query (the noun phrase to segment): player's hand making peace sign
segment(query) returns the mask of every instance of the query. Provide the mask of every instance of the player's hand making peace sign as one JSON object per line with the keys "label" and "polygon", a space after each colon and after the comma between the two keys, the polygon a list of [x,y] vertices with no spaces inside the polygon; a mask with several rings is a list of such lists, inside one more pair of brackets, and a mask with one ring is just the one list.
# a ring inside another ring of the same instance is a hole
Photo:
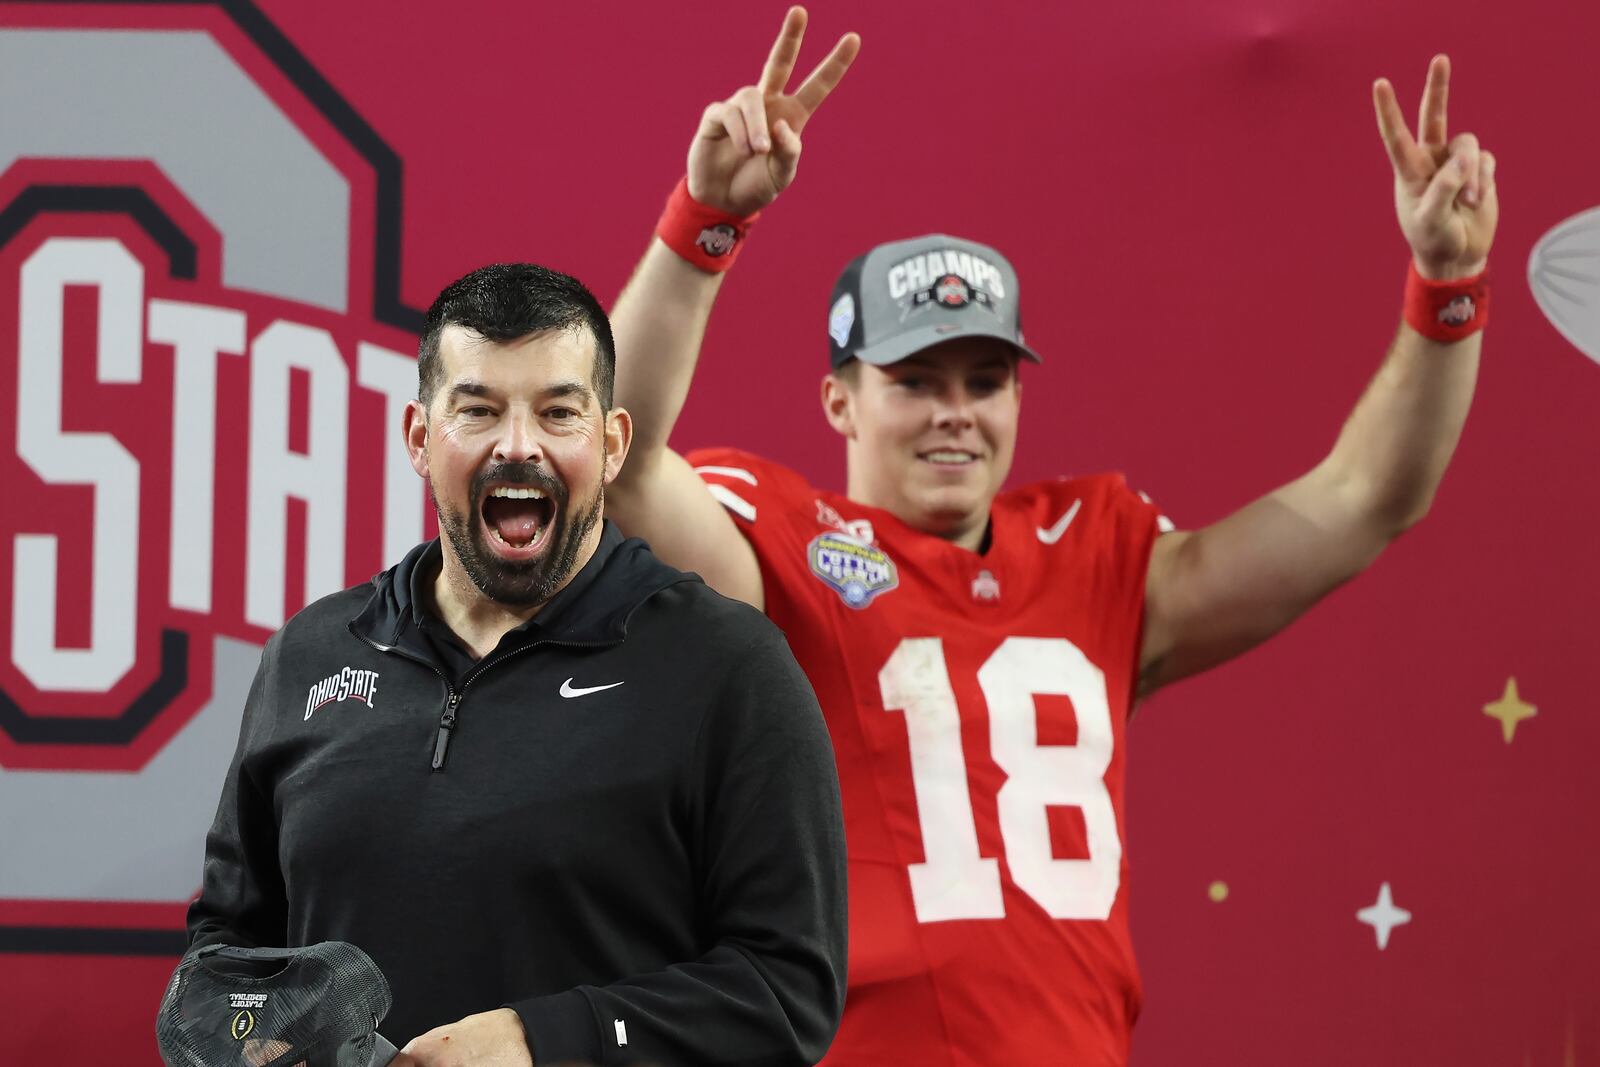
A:
{"label": "player's hand making peace sign", "polygon": [[1412,248],[1417,268],[1424,278],[1438,280],[1470,276],[1483,271],[1498,219],[1494,155],[1480,149],[1477,138],[1469,132],[1447,137],[1447,110],[1450,64],[1447,57],[1439,54],[1432,59],[1420,108],[1418,137],[1414,140],[1397,103],[1395,91],[1387,79],[1379,79],[1372,88],[1379,129],[1394,168],[1396,209],[1402,231]]}
{"label": "player's hand making peace sign", "polygon": [[847,32],[791,96],[785,92],[799,54],[807,22],[805,8],[791,7],[757,84],[744,86],[727,99],[708,106],[689,150],[687,173],[689,194],[699,203],[736,215],[748,215],[770,204],[794,179],[801,150],[800,132],[844,75],[860,49],[859,36]]}

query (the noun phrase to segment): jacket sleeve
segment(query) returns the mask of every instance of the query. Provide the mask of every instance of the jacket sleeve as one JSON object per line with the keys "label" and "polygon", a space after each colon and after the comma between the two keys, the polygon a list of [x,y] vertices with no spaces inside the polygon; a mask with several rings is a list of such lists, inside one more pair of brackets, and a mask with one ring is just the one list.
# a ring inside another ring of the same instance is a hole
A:
{"label": "jacket sleeve", "polygon": [[825,1054],[842,1018],[846,973],[846,859],[839,789],[833,752],[815,696],[777,627],[751,611],[745,648],[722,646],[730,662],[720,700],[703,721],[695,752],[702,800],[699,814],[701,867],[700,918],[716,942],[702,957],[601,987],[585,986],[512,1004],[523,1022],[536,1064],[586,1061],[604,1066],[642,1063],[668,1067],[785,1067],[814,1064]]}
{"label": "jacket sleeve", "polygon": [[281,946],[287,943],[287,905],[285,888],[278,862],[278,834],[270,800],[251,777],[249,755],[259,750],[270,721],[270,701],[280,640],[275,634],[264,650],[244,708],[238,743],[225,777],[217,813],[206,839],[202,887],[199,897],[190,905],[187,920],[191,951],[213,943],[249,946]]}

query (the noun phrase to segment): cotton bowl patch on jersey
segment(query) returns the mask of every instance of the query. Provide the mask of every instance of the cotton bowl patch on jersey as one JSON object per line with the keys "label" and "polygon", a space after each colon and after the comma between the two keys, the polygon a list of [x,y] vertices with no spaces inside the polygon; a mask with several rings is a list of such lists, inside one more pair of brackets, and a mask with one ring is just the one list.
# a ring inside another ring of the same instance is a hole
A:
{"label": "cotton bowl patch on jersey", "polygon": [[837,532],[823,532],[807,545],[807,559],[812,574],[837,592],[845,604],[855,609],[864,609],[880,594],[895,589],[898,585],[897,569],[886,553],[874,546]]}

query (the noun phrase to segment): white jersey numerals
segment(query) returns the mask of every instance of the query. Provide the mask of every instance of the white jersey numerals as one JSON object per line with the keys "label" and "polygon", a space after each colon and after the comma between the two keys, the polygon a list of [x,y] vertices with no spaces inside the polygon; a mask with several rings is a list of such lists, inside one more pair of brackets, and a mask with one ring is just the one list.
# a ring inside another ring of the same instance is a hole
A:
{"label": "white jersey numerals", "polygon": [[926,861],[908,866],[918,920],[924,922],[1005,916],[997,859],[981,857],[968,786],[957,702],[951,687],[940,638],[903,639],[878,675],[886,710],[905,712],[915,794]]}
{"label": "white jersey numerals", "polygon": [[[1119,885],[1122,847],[1104,777],[1112,756],[1113,734],[1104,674],[1066,639],[1010,637],[981,666],[977,679],[989,710],[991,756],[1008,777],[996,798],[1008,867],[1015,882],[1055,919],[1105,919],[1109,916]],[[940,638],[903,639],[878,675],[885,708],[906,715],[914,790],[926,860],[908,867],[919,922],[1004,917],[998,860],[980,856],[961,738],[961,721]],[[1070,698],[1077,715],[1078,737],[1076,746],[1038,745],[1034,695],[1061,695]],[[1079,807],[1087,830],[1089,859],[1057,859],[1052,854],[1046,808],[1053,805]]]}

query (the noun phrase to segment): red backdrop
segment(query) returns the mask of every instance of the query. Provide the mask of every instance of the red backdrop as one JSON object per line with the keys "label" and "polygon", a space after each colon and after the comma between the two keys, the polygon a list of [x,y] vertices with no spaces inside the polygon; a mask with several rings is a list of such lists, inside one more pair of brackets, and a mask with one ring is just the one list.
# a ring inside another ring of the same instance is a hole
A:
{"label": "red backdrop", "polygon": [[[1390,75],[1411,114],[1431,53],[1453,56],[1452,129],[1473,129],[1501,160],[1495,306],[1475,408],[1433,513],[1356,582],[1260,651],[1149,701],[1131,729],[1129,825],[1135,934],[1149,999],[1135,1036],[1136,1064],[1600,1064],[1600,866],[1591,845],[1600,792],[1588,633],[1593,624],[1600,369],[1540,311],[1526,275],[1536,242],[1563,221],[1600,205],[1593,54],[1600,14],[1592,5],[1272,0],[1203,5],[1157,0],[1099,7],[1011,2],[859,5],[817,0],[803,70],[844,29],[862,32],[862,58],[808,130],[799,181],[762,221],[724,292],[676,444],[742,444],[840,487],[843,451],[818,413],[827,289],[842,262],[878,241],[941,229],[1000,246],[1018,266],[1029,339],[1047,362],[1028,371],[1015,480],[1120,468],[1182,525],[1204,524],[1313,465],[1379,362],[1396,323],[1405,258],[1369,97],[1373,77]],[[234,61],[347,181],[348,265],[344,291],[298,300],[228,278],[232,233],[173,164],[130,164],[127,146],[52,148],[39,116],[71,133],[94,126],[81,104],[0,65],[1,132],[28,125],[0,182],[0,397],[9,423],[36,401],[21,385],[24,262],[54,236],[117,237],[145,266],[143,295],[244,310],[251,342],[275,317],[326,329],[350,379],[334,427],[348,434],[343,582],[363,579],[384,561],[382,459],[399,434],[357,363],[362,341],[407,352],[414,315],[448,281],[489,260],[532,259],[576,273],[609,300],[641,251],[703,105],[755,77],[783,11],[752,4],[262,3],[244,5],[0,4],[0,44],[44,27],[197,30]],[[96,383],[94,289],[66,288],[61,431],[111,433],[140,467],[137,567],[136,663],[115,687],[85,696],[0,664],[9,709],[0,737],[0,1062],[157,1062],[150,1029],[184,895],[163,887],[198,884],[202,845],[101,860],[67,811],[76,795],[90,811],[155,761],[200,705],[223,692],[224,639],[259,645],[269,630],[246,603],[245,497],[256,492],[244,411],[258,354],[218,359],[213,591],[207,611],[174,607],[168,588],[175,349],[145,336],[142,377],[123,385]],[[100,497],[30,467],[21,446],[1,449],[0,589],[17,602],[19,535],[58,537],[56,648],[91,645],[92,529],[120,520],[107,467]],[[85,746],[27,721],[111,718],[152,683],[164,628],[189,634],[189,687],[139,732]],[[123,209],[88,209],[82,187],[140,186],[193,241],[197,269],[174,280],[170,250]],[[1600,238],[1578,236],[1568,262],[1568,334],[1600,333]],[[284,611],[303,603],[317,518],[289,490]],[[313,447],[314,368],[287,370],[288,451]],[[1358,916],[1386,882],[1411,917],[1382,948]],[[1512,680],[1536,711],[1507,738],[1484,710]],[[223,125],[190,132],[219,161],[250,150],[243,133]],[[190,767],[202,825],[209,819],[221,766]],[[80,189],[17,222],[28,189]],[[273,205],[274,183],[260,175],[218,184]],[[0,619],[0,647],[11,653],[33,605]],[[136,828],[166,824],[159,809],[102,813]],[[292,242],[293,215],[266,215],[268,236]]]}

